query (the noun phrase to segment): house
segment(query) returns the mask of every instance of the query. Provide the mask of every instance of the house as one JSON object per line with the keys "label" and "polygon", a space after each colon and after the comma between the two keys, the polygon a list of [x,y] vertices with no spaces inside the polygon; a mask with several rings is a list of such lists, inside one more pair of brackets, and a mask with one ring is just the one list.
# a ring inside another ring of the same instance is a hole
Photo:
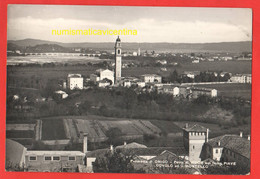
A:
{"label": "house", "polygon": [[179,96],[180,90],[178,85],[163,85],[160,91],[164,92],[162,93],[172,94],[174,97]]}
{"label": "house", "polygon": [[156,63],[158,63],[162,65],[167,65],[167,61],[165,60],[157,60]]}
{"label": "house", "polygon": [[145,82],[146,83],[150,83],[148,82],[152,83],[156,83],[154,82],[159,83],[163,82],[162,81],[162,77],[158,75],[154,74],[145,74],[141,76],[141,80]]}
{"label": "house", "polygon": [[186,76],[193,79],[196,78],[194,77],[200,74],[200,72],[198,71],[184,71],[182,75],[182,76]]}
{"label": "house", "polygon": [[136,82],[136,83],[138,87],[142,88],[145,87],[145,82],[139,81]]}
{"label": "house", "polygon": [[90,80],[94,82],[95,83],[96,83],[105,79],[112,81],[112,84],[114,84],[114,72],[108,69],[97,69],[95,73],[90,75]]}
{"label": "house", "polygon": [[236,162],[236,163],[241,165],[244,167],[249,167],[250,165],[250,136],[247,137],[249,138],[243,138],[243,134],[244,133],[240,132],[240,135],[232,135],[228,134],[216,137],[211,139],[207,142],[205,143],[204,150],[204,158],[208,158],[212,159],[216,161],[227,162]]}
{"label": "house", "polygon": [[81,74],[68,74],[68,79],[67,77],[68,84],[67,84],[69,89],[71,90],[78,89],[83,89],[83,76],[82,78]]}
{"label": "house", "polygon": [[55,91],[55,97],[56,95],[58,99],[64,99],[68,97],[68,94],[65,92],[61,90],[57,90],[59,91]]}
{"label": "house", "polygon": [[131,87],[131,81],[127,80],[123,82],[123,86],[126,87]]}
{"label": "house", "polygon": [[100,81],[98,81],[98,87],[103,87],[103,88],[111,85],[111,81],[107,80],[108,79],[104,79]]}
{"label": "house", "polygon": [[199,59],[195,59],[197,60],[193,60],[192,63],[199,63],[200,62]]}

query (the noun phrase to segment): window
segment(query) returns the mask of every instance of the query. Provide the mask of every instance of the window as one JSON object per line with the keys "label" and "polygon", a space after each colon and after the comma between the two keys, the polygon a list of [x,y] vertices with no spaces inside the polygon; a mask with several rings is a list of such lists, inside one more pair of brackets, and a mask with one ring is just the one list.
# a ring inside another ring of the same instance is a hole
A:
{"label": "window", "polygon": [[118,54],[120,54],[120,50],[118,48]]}
{"label": "window", "polygon": [[44,159],[46,161],[48,161],[52,160],[51,157],[52,156],[45,156]]}
{"label": "window", "polygon": [[29,156],[29,161],[36,161],[37,159],[37,157],[35,156]]}
{"label": "window", "polygon": [[70,161],[75,161],[76,159],[76,157],[74,156],[69,156],[68,159]]}
{"label": "window", "polygon": [[218,153],[218,149],[216,149],[216,153]]}
{"label": "window", "polygon": [[195,149],[195,146],[193,146],[193,149]]}
{"label": "window", "polygon": [[53,156],[53,160],[55,161],[59,161],[60,159],[60,157],[58,156]]}

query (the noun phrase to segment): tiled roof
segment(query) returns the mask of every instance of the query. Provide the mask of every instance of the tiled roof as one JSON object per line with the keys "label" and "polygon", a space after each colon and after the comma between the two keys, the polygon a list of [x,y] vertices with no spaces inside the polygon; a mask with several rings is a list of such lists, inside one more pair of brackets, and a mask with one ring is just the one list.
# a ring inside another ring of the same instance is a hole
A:
{"label": "tiled roof", "polygon": [[187,155],[187,152],[184,147],[150,147],[146,148],[135,148],[123,149],[119,149],[119,151],[120,151],[126,155],[131,155],[148,156],[157,156],[161,154],[162,152],[166,150],[173,153],[177,155]]}
{"label": "tiled roof", "polygon": [[192,125],[194,126],[188,126],[187,128],[183,128],[185,131],[190,132],[207,132],[207,128],[204,127],[197,124]]}
{"label": "tiled roof", "polygon": [[181,160],[185,160],[179,157],[174,153],[170,152],[167,150],[163,151],[162,153],[155,157],[149,160],[155,161],[153,160],[163,160],[174,161],[179,160],[177,161]]}
{"label": "tiled roof", "polygon": [[147,148],[147,146],[134,142],[124,145],[118,146],[117,145],[116,149],[121,149],[124,148],[122,149],[136,148]]}
{"label": "tiled roof", "polygon": [[[248,158],[250,158],[250,141],[237,135],[224,135],[222,136],[216,137],[212,139],[209,140],[208,143],[210,145],[213,147],[220,147],[224,147],[233,151],[240,154],[240,155],[244,156]],[[218,146],[218,142],[220,145]]]}
{"label": "tiled roof", "polygon": [[81,74],[68,74],[68,78],[82,78]]}
{"label": "tiled roof", "polygon": [[192,87],[191,90],[196,91],[201,91],[210,92],[215,89],[207,88],[202,88]]}
{"label": "tiled roof", "polygon": [[106,152],[107,153],[111,151],[107,148],[105,149],[100,149],[92,151],[86,153],[86,157],[101,157],[105,156]]}
{"label": "tiled roof", "polygon": [[[187,155],[187,152],[184,147],[150,147],[146,148],[116,148],[115,150],[119,152],[121,152],[126,155],[133,156],[157,156],[159,155],[166,150],[175,154],[179,156],[182,155]],[[110,149],[106,148],[108,149],[100,149],[93,151],[87,153],[86,156],[89,157],[101,157],[105,156],[106,153],[110,152]]]}
{"label": "tiled roof", "polygon": [[26,155],[34,155],[38,156],[43,155],[59,155],[74,156],[84,156],[86,155],[82,152],[78,151],[36,151],[30,150],[32,151],[28,151],[27,150]]}

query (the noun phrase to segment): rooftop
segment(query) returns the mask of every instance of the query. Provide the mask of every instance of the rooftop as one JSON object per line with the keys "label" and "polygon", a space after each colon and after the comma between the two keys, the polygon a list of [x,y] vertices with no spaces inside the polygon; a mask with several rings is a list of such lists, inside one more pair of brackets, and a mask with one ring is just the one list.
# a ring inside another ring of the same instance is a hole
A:
{"label": "rooftop", "polygon": [[214,90],[216,89],[206,88],[202,88],[192,87],[191,90],[195,91],[199,91],[212,92],[210,91]]}
{"label": "rooftop", "polygon": [[24,146],[17,142],[9,139],[6,139],[6,161],[10,162],[14,165],[16,165],[16,164],[20,166],[22,165],[24,156],[27,149]]}
{"label": "rooftop", "polygon": [[143,77],[147,76],[160,77],[162,77],[156,74],[145,74],[140,76],[145,76]]}
{"label": "rooftop", "polygon": [[81,74],[68,74],[68,78],[82,78]]}
{"label": "rooftop", "polygon": [[[213,138],[208,141],[208,144],[212,146],[213,147],[224,147],[242,155],[248,158],[250,158],[250,141],[245,138],[241,137],[237,135],[223,135],[221,136],[220,136]],[[219,144],[221,145],[218,145]]]}
{"label": "rooftop", "polygon": [[79,151],[28,151],[27,150],[26,155],[34,155],[38,156],[45,155],[58,155],[73,156],[85,156],[85,154],[83,152]]}
{"label": "rooftop", "polygon": [[117,146],[116,149],[122,149],[137,148],[147,148],[147,146],[141,144],[135,143],[137,142],[134,142],[124,145]]}

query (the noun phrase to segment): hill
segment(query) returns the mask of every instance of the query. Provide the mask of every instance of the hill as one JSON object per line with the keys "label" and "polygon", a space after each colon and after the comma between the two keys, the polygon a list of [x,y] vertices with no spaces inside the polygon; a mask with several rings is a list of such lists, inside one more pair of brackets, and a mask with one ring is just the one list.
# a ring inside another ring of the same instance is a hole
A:
{"label": "hill", "polygon": [[[252,41],[231,42],[209,43],[153,43],[129,43],[123,41],[122,45],[124,50],[132,51],[136,51],[140,47],[142,51],[148,50],[154,50],[157,52],[162,52],[166,51],[171,52],[227,52],[233,53],[242,52],[252,52]],[[93,42],[73,43],[64,43],[52,41],[48,41],[35,39],[26,39],[22,40],[9,40],[7,44],[11,43],[18,46],[23,47],[33,46],[47,44],[55,44],[67,48],[91,48],[97,50],[104,50],[111,51],[113,50],[114,42],[103,42],[97,43]]]}

